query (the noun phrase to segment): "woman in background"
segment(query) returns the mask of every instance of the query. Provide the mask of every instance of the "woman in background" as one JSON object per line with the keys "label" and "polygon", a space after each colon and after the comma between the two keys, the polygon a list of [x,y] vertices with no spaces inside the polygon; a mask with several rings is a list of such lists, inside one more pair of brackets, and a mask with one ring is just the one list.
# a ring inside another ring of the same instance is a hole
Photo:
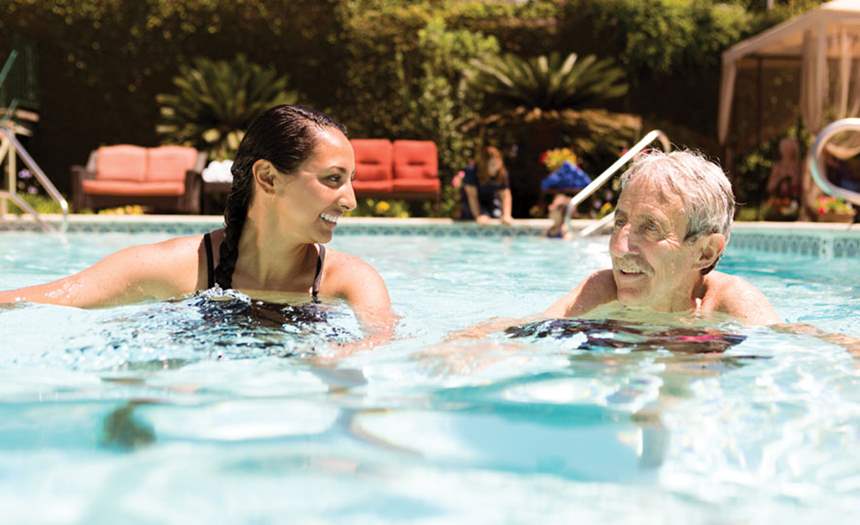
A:
{"label": "woman in background", "polygon": [[499,218],[503,224],[512,225],[512,198],[508,180],[508,173],[503,161],[502,154],[498,148],[491,146],[486,146],[481,149],[480,154],[476,162],[465,168],[462,183],[464,198],[462,199],[464,204],[461,208],[461,220],[474,220],[479,224],[488,224],[491,218]]}

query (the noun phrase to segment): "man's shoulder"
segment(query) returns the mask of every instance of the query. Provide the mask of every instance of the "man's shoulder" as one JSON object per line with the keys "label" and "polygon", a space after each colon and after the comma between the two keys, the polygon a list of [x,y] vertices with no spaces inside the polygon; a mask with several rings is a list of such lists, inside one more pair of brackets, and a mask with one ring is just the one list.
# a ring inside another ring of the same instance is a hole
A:
{"label": "man's shoulder", "polygon": [[709,310],[725,313],[737,318],[746,324],[768,324],[779,321],[778,317],[764,294],[751,283],[740,277],[719,272],[711,272],[707,277],[707,290],[705,300]]}

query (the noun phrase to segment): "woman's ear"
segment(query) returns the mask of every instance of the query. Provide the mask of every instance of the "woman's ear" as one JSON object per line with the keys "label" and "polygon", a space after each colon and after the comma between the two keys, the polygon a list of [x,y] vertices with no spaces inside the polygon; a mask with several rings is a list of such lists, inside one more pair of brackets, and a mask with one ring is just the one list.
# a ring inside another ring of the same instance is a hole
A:
{"label": "woman's ear", "polygon": [[701,270],[715,265],[725,249],[726,243],[726,239],[725,235],[718,233],[713,233],[704,236],[698,240],[699,248],[699,253],[697,261],[697,267]]}
{"label": "woman's ear", "polygon": [[259,159],[252,165],[252,173],[257,185],[263,193],[270,194],[275,194],[274,184],[275,178],[277,175],[277,171],[269,161],[263,159]]}

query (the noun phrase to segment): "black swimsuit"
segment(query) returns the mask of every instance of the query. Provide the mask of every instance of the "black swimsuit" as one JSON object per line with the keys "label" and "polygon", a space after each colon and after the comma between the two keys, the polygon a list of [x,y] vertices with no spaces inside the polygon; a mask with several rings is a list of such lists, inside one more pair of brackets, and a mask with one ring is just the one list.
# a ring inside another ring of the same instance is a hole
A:
{"label": "black swimsuit", "polygon": [[[314,302],[318,302],[318,295],[321,282],[323,268],[326,250],[324,245],[320,244],[315,244],[318,251],[318,256],[314,280],[311,290],[311,295]],[[215,286],[215,273],[213,251],[211,237],[211,233],[205,233],[203,237],[206,252],[207,266],[207,288],[211,288]]]}

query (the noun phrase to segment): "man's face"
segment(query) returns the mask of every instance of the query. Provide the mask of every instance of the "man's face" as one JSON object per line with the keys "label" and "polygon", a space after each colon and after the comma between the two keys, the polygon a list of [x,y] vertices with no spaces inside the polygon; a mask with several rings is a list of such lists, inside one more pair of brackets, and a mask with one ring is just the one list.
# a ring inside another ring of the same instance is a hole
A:
{"label": "man's face", "polygon": [[691,295],[699,273],[697,251],[693,242],[684,242],[688,221],[680,197],[644,176],[640,176],[629,183],[621,194],[616,211],[615,222],[610,240],[610,251],[618,299],[623,305],[648,307],[658,311],[684,310],[691,307]]}

